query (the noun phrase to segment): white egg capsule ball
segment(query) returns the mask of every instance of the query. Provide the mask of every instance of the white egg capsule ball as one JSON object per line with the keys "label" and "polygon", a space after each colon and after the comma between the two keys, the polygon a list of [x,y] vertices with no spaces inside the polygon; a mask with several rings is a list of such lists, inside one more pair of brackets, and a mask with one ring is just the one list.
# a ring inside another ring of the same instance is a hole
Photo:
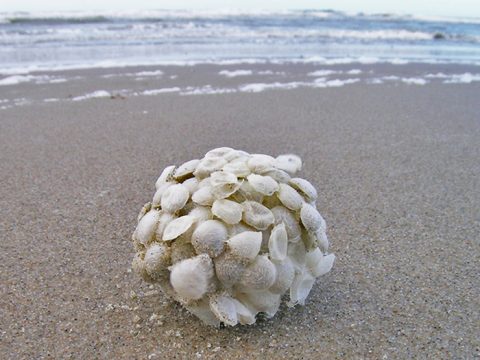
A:
{"label": "white egg capsule ball", "polygon": [[138,216],[138,224],[132,238],[136,253],[132,267],[146,282],[157,284],[166,295],[179,302],[191,313],[208,325],[218,326],[222,323],[229,326],[253,324],[259,312],[271,317],[278,311],[281,299],[290,297],[288,305],[304,304],[318,277],[326,274],[333,266],[335,255],[326,253],[328,248],[327,227],[315,204],[318,194],[312,183],[295,175],[303,166],[299,156],[289,154],[276,157],[262,154],[252,154],[226,147],[210,150],[202,159],[187,161],[178,167],[169,165],[161,174],[155,185],[156,190],[153,200],[145,205]]}

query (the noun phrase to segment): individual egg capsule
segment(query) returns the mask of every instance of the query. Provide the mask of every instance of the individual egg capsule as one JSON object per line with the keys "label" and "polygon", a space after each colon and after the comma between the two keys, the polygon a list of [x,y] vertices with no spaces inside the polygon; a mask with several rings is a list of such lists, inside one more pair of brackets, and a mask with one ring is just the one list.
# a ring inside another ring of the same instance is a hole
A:
{"label": "individual egg capsule", "polygon": [[325,229],[326,225],[325,226],[325,221],[316,208],[311,205],[307,203],[304,203],[301,208],[300,214],[300,218],[306,230],[313,232],[317,231],[321,228]]}
{"label": "individual egg capsule", "polygon": [[316,201],[318,196],[317,191],[313,185],[308,181],[304,179],[300,178],[291,178],[288,183],[291,186],[297,191],[309,202],[314,202]]}
{"label": "individual egg capsule", "polygon": [[274,216],[271,210],[261,204],[254,201],[246,201],[242,203],[243,207],[243,221],[249,225],[259,230],[265,230],[274,223]]}
{"label": "individual egg capsule", "polygon": [[274,162],[274,166],[278,169],[283,170],[292,175],[301,170],[302,164],[301,158],[299,156],[292,154],[284,154],[286,155],[281,155],[276,158]]}
{"label": "individual egg capsule", "polygon": [[317,248],[314,250],[306,253],[305,258],[306,267],[314,277],[318,277],[323,275],[329,272],[333,266],[335,258],[335,254],[331,254],[324,256],[320,250]]}
{"label": "individual egg capsule", "polygon": [[238,177],[243,178],[247,177],[251,172],[247,164],[247,160],[243,159],[239,159],[228,163],[223,166],[222,170],[226,172],[231,173]]}
{"label": "individual egg capsule", "polygon": [[152,278],[156,278],[166,271],[168,266],[170,265],[170,249],[166,245],[159,243],[154,243],[147,249],[144,258],[145,268],[147,272]]}
{"label": "individual egg capsule", "polygon": [[301,238],[301,228],[298,222],[292,212],[283,206],[277,206],[271,209],[275,219],[274,223],[277,225],[281,223],[284,223],[286,229],[289,242],[293,243],[298,242]]}
{"label": "individual egg capsule", "polygon": [[204,253],[193,258],[183,260],[173,265],[171,269],[170,277],[170,281],[176,293],[181,297],[188,300],[197,300],[203,297],[208,292],[212,290],[214,286],[214,274],[213,263],[209,256]]}
{"label": "individual egg capsule", "polygon": [[224,157],[233,151],[237,151],[229,147],[218,147],[220,148],[216,148],[209,151],[205,154],[205,158],[215,158]]}
{"label": "individual egg capsule", "polygon": [[196,178],[202,179],[207,177],[213,172],[221,170],[222,168],[227,162],[224,158],[220,157],[212,157],[206,158],[205,156],[199,163],[193,173]]}
{"label": "individual egg capsule", "polygon": [[238,283],[242,275],[246,268],[246,266],[244,262],[238,258],[227,252],[225,252],[220,255],[214,259],[215,271],[217,278],[227,289]]}
{"label": "individual egg capsule", "polygon": [[156,239],[160,240],[163,238],[163,234],[165,229],[169,223],[175,219],[177,219],[175,215],[168,212],[162,211],[161,210],[160,215],[158,221],[158,225],[155,231],[155,235]]}
{"label": "individual egg capsule", "polygon": [[252,154],[250,158],[247,163],[248,166],[253,173],[261,174],[268,171],[273,169],[273,167],[275,160],[274,158],[268,155],[260,154]]}
{"label": "individual egg capsule", "polygon": [[247,152],[239,150],[233,150],[223,155],[223,158],[229,162],[232,162],[236,160],[248,160],[249,156],[250,156]]}
{"label": "individual egg capsule", "polygon": [[230,200],[224,199],[219,199],[214,202],[211,210],[214,215],[222,220],[226,223],[232,225],[241,222],[243,209],[242,205]]}
{"label": "individual egg capsule", "polygon": [[199,184],[199,188],[192,196],[192,201],[200,205],[206,206],[210,206],[214,203],[215,198],[212,192],[212,187],[210,186],[205,186],[201,187]]}
{"label": "individual egg capsule", "polygon": [[177,182],[171,181],[169,182],[161,183],[158,187],[153,197],[152,202],[152,206],[157,207],[159,207],[161,203],[161,200],[163,195],[166,191],[169,188]]}
{"label": "individual egg capsule", "polygon": [[234,183],[227,183],[225,184],[212,187],[212,192],[213,196],[217,199],[223,199],[228,197],[235,193],[241,186],[243,182],[243,179],[242,181],[238,181]]}
{"label": "individual egg capsule", "polygon": [[279,185],[274,179],[269,176],[265,176],[256,174],[251,174],[246,178],[250,184],[254,189],[256,191],[264,195],[269,196],[273,195],[277,191],[279,190]]}
{"label": "individual egg capsule", "polygon": [[286,172],[282,170],[275,168],[272,169],[267,171],[262,174],[262,175],[269,176],[279,183],[288,183],[291,178],[291,176]]}
{"label": "individual egg capsule", "polygon": [[188,190],[191,197],[199,188],[199,182],[197,178],[193,177],[186,180],[182,183]]}
{"label": "individual egg capsule", "polygon": [[197,253],[205,253],[213,258],[219,255],[223,252],[226,239],[228,235],[226,227],[223,223],[217,220],[207,220],[197,226],[193,233],[191,242],[195,249]]}
{"label": "individual egg capsule", "polygon": [[200,162],[200,160],[199,159],[195,159],[186,162],[179,166],[175,171],[173,175],[173,176],[176,180],[181,182],[190,177],[193,176],[193,173]]}
{"label": "individual egg capsule", "polygon": [[176,167],[173,165],[166,167],[162,172],[158,179],[157,180],[155,185],[157,190],[161,185],[162,184],[173,180],[173,176]]}
{"label": "individual egg capsule", "polygon": [[158,225],[158,222],[161,214],[159,210],[153,209],[155,210],[151,210],[142,217],[139,222],[134,233],[134,238],[141,244],[145,245],[152,241],[155,234],[155,231]]}
{"label": "individual egg capsule", "polygon": [[286,258],[287,254],[288,240],[286,228],[284,222],[275,226],[272,230],[269,238],[268,245],[269,252],[270,258],[274,261],[278,262],[282,262]]}
{"label": "individual egg capsule", "polygon": [[234,236],[227,240],[227,244],[231,254],[235,257],[241,260],[249,262],[255,259],[259,253],[262,241],[262,232],[246,231]]}
{"label": "individual egg capsule", "polygon": [[234,326],[238,323],[237,314],[235,303],[231,297],[226,294],[215,294],[210,296],[210,309],[219,320],[225,324],[230,326]]}
{"label": "individual egg capsule", "polygon": [[197,223],[198,224],[204,221],[213,219],[213,215],[209,207],[204,206],[200,206],[196,205],[198,206],[193,207],[193,209],[187,214],[195,218]]}
{"label": "individual egg capsule", "polygon": [[172,213],[174,213],[184,207],[188,200],[190,195],[188,189],[184,185],[180,184],[176,184],[171,186],[166,190],[162,196],[161,200],[161,204],[162,210]]}
{"label": "individual egg capsule", "polygon": [[239,202],[247,200],[254,201],[261,203],[263,202],[264,196],[264,195],[256,191],[248,181],[243,181],[237,192],[232,195],[233,196],[235,200]]}
{"label": "individual egg capsule", "polygon": [[290,186],[286,184],[281,183],[278,190],[277,195],[282,204],[289,209],[295,211],[300,209],[304,203],[303,197],[294,189]]}
{"label": "individual egg capsule", "polygon": [[295,269],[291,261],[287,257],[285,260],[279,263],[274,263],[276,268],[276,278],[273,284],[268,290],[273,293],[283,295],[291,286],[295,276]]}
{"label": "individual egg capsule", "polygon": [[195,222],[196,218],[190,215],[186,215],[175,219],[170,222],[165,228],[163,235],[163,241],[169,241],[175,239],[189,230]]}
{"label": "individual egg capsule", "polygon": [[259,255],[246,269],[242,276],[240,281],[241,289],[262,290],[267,289],[272,286],[275,281],[276,277],[276,269],[274,264],[270,261],[266,255]]}
{"label": "individual egg capsule", "polygon": [[295,277],[290,288],[290,299],[287,304],[290,308],[298,304],[303,305],[311,290],[315,281],[315,277],[306,271],[296,273]]}
{"label": "individual egg capsule", "polygon": [[224,171],[216,171],[210,174],[210,185],[215,188],[215,187],[222,186],[226,184],[234,184],[238,183],[238,179],[234,174]]}

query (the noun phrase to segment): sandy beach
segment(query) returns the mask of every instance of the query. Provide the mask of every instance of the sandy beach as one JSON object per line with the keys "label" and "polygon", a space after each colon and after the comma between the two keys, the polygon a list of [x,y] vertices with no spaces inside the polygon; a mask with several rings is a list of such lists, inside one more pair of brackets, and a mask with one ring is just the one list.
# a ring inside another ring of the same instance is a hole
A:
{"label": "sandy beach", "polygon": [[[478,72],[478,66],[354,64],[320,67],[312,64],[212,66],[208,65],[78,70],[49,73],[46,78],[34,78],[0,88],[0,235],[0,359],[72,358],[77,359],[227,359],[399,359],[403,358],[472,359],[479,356],[480,260],[480,82],[445,83],[452,75]],[[274,155],[296,153],[305,161],[301,176],[311,180],[319,190],[318,206],[327,221],[331,250],[337,257],[333,271],[316,282],[305,306],[289,309],[283,304],[275,318],[260,321],[254,326],[215,329],[208,327],[131,272],[130,266],[134,252],[130,241],[139,209],[153,196],[155,181],[163,167],[197,158],[218,145]],[[339,81],[355,78],[357,82],[316,86],[310,72],[324,70],[337,71]],[[222,71],[251,70],[249,77],[217,75]],[[264,89],[258,83],[301,84]],[[147,96],[143,91],[170,88]],[[258,84],[244,92],[244,84]]]}

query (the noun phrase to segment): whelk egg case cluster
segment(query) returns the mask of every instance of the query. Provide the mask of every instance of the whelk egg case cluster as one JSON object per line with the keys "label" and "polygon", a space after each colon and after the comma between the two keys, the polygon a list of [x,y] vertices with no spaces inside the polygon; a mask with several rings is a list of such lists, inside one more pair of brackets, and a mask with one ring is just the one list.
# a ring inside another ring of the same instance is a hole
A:
{"label": "whelk egg case cluster", "polygon": [[163,170],[155,185],[156,191],[151,202],[145,204],[138,217],[138,224],[132,237],[136,253],[132,265],[133,269],[147,282],[159,284],[164,293],[179,302],[188,310],[209,325],[218,326],[222,323],[232,326],[239,324],[254,324],[258,312],[272,318],[278,310],[283,295],[288,295],[288,306],[303,305],[317,277],[324,275],[332,268],[335,256],[327,253],[326,223],[316,208],[317,190],[306,180],[294,176],[302,167],[301,159],[295,155],[281,155],[275,158],[269,155],[255,154],[224,147],[210,150],[204,158],[189,161],[179,166],[169,166]]}

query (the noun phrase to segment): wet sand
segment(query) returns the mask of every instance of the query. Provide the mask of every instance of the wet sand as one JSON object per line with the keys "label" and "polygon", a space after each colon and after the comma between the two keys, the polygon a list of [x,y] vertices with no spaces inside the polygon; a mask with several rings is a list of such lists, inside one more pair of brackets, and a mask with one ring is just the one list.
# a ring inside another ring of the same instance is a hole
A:
{"label": "wet sand", "polygon": [[[45,103],[41,101],[0,111],[0,353],[0,358],[116,358],[129,359],[256,358],[277,359],[362,358],[381,359],[414,358],[474,358],[480,355],[479,325],[480,291],[480,102],[480,84],[429,84],[420,87],[404,84],[354,85],[338,88],[281,90],[261,92],[189,96],[174,94]],[[305,306],[288,309],[283,305],[274,319],[260,321],[254,326],[215,329],[204,326],[193,316],[136,277],[129,269],[134,252],[130,240],[139,209],[153,196],[155,181],[163,167],[195,158],[220,145],[266,154],[297,153],[305,160],[301,175],[315,183],[319,191],[318,207],[327,221],[331,250],[338,257],[332,272],[317,281]],[[2,97],[18,97],[27,92],[75,93],[73,86],[68,83],[38,87],[26,83],[2,89]],[[90,87],[102,90],[104,84],[99,81]],[[181,70],[195,74],[199,71],[193,68]]]}

